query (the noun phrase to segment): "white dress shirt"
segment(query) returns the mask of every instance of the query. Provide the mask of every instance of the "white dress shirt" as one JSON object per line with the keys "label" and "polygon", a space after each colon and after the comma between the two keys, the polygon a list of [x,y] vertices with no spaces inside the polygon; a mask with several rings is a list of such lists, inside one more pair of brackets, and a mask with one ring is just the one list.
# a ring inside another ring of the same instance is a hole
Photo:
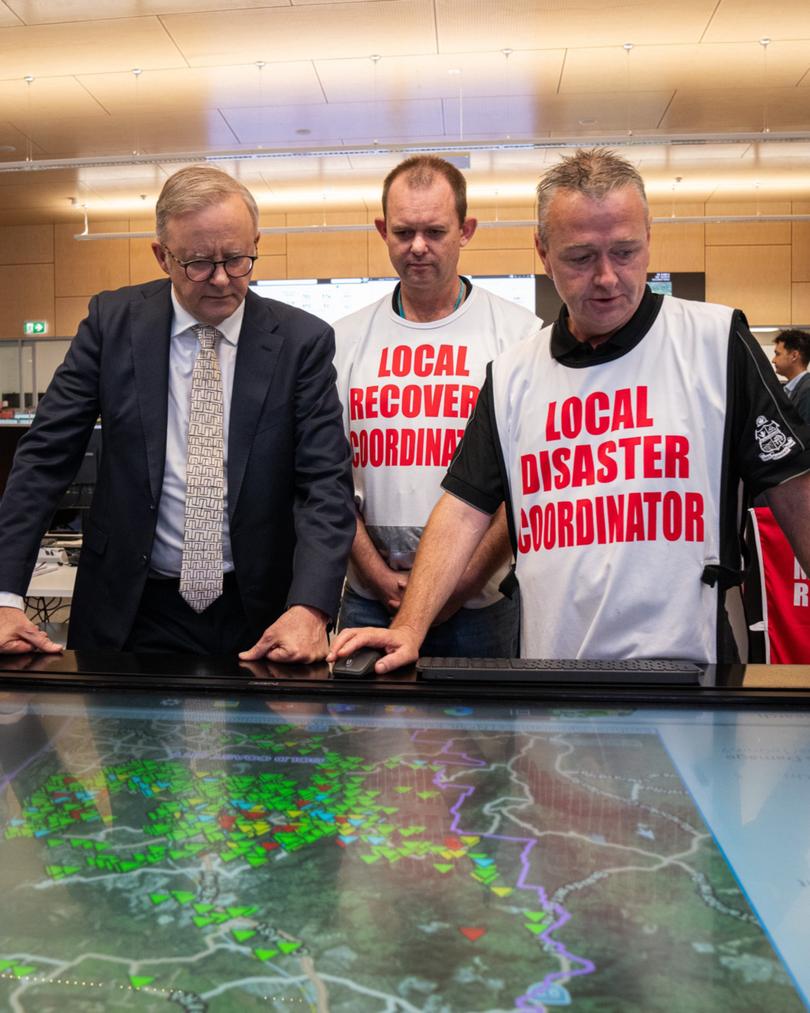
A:
{"label": "white dress shirt", "polygon": [[[173,313],[170,336],[168,408],[165,463],[155,536],[152,549],[150,570],[165,576],[178,578],[181,571],[186,483],[186,453],[193,367],[199,350],[199,340],[192,328],[199,323],[180,304],[172,287]],[[244,300],[233,314],[216,327],[224,337],[218,342],[217,351],[223,390],[223,429],[226,476],[223,527],[223,571],[233,571],[227,508],[227,454],[230,408],[238,342],[244,314]],[[0,606],[24,607],[23,597],[9,592],[0,592]]]}

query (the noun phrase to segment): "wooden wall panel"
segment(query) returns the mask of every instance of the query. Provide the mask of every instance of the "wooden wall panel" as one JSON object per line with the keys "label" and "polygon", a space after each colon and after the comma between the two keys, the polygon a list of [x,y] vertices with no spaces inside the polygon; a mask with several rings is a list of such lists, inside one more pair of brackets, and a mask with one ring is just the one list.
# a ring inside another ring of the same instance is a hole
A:
{"label": "wooden wall panel", "polygon": [[706,300],[737,307],[743,310],[752,325],[785,324],[791,320],[790,246],[715,246],[706,249]]}
{"label": "wooden wall panel", "polygon": [[459,264],[460,272],[466,275],[486,275],[529,274],[534,273],[533,252],[531,248],[523,249],[517,249],[478,250],[468,247],[462,250]]}
{"label": "wooden wall panel", "polygon": [[2,309],[0,316],[0,339],[23,337],[23,321],[31,319],[45,319],[49,327],[49,334],[54,335],[54,270],[51,264],[24,265],[0,266],[0,290],[3,294]]}
{"label": "wooden wall panel", "polygon": [[[810,222],[791,222],[792,252],[792,282],[805,282],[810,281]],[[810,214],[810,202],[793,201],[792,207],[795,214]]]}
{"label": "wooden wall panel", "polygon": [[[701,272],[705,270],[705,226],[701,224],[678,224],[668,221],[653,224],[651,232],[651,244],[650,271],[685,272]],[[704,215],[704,207],[702,203],[677,205],[676,216]],[[653,205],[650,209],[653,217],[668,217],[672,209]]]}
{"label": "wooden wall panel", "polygon": [[[488,225],[484,227],[479,226],[467,249],[483,250],[492,249],[515,249],[527,251],[532,249],[534,238],[534,227]],[[530,207],[498,208],[485,206],[470,208],[470,214],[481,222],[525,220],[534,221],[534,210]]]}
{"label": "wooden wall panel", "polygon": [[[287,235],[287,273],[290,278],[365,277],[369,275],[366,235],[363,231],[344,232],[291,233]],[[325,215],[298,213],[287,215],[287,225],[316,225],[327,224],[356,224],[359,218],[357,212],[334,212]]]}
{"label": "wooden wall panel", "polygon": [[[270,256],[286,256],[287,248],[287,236],[283,234],[261,234],[258,251],[261,257]],[[277,227],[286,225],[286,216],[281,213],[265,213],[260,216],[260,227]]]}
{"label": "wooden wall panel", "polygon": [[55,297],[55,317],[54,334],[65,337],[71,337],[75,334],[79,324],[87,314],[89,298],[84,296],[76,297]]}
{"label": "wooden wall panel", "polygon": [[0,227],[0,265],[47,263],[53,263],[54,255],[54,225],[10,225]]}
{"label": "wooden wall panel", "polygon": [[[710,223],[706,225],[706,246],[726,245],[731,246],[758,245],[762,246],[790,244],[790,221],[776,222]],[[790,213],[791,207],[790,202],[746,203],[733,203],[706,202],[705,214],[737,215],[778,214]]]}
{"label": "wooden wall panel", "polygon": [[[395,272],[391,264],[386,243],[378,233],[376,228],[372,228],[372,231],[366,233],[366,242],[368,262],[368,277],[393,277]],[[373,225],[375,213],[368,213],[368,222]]]}
{"label": "wooden wall panel", "polygon": [[[76,226],[72,224],[57,224],[55,228],[55,295],[61,297],[84,295],[89,296],[102,290],[117,288],[130,282],[129,250],[127,240],[79,241],[75,239]],[[94,222],[92,232],[129,232],[129,220],[116,221]]]}
{"label": "wooden wall panel", "polygon": [[796,325],[803,326],[810,326],[810,282],[794,282],[792,286],[792,315],[791,322]]}

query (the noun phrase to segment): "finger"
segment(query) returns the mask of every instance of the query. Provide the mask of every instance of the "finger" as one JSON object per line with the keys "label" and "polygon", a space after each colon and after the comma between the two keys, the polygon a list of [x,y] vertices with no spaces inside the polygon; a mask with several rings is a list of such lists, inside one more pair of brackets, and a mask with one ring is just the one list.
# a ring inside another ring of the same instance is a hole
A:
{"label": "finger", "polygon": [[414,651],[409,645],[400,645],[375,663],[375,672],[379,674],[384,674],[411,663],[417,660],[418,655],[418,651]]}
{"label": "finger", "polygon": [[269,652],[275,647],[277,642],[275,637],[266,632],[257,642],[253,647],[246,651],[240,652],[238,656],[241,660],[250,661],[258,660],[269,656]]}
{"label": "finger", "polygon": [[340,654],[347,643],[351,643],[358,631],[356,628],[346,628],[339,632],[332,642],[330,651],[327,656],[327,660],[332,661]]}

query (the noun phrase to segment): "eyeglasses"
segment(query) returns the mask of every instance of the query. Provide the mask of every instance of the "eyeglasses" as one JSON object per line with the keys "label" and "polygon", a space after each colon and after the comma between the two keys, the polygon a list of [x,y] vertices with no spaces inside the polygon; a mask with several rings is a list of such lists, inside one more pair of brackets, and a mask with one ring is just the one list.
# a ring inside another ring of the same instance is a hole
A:
{"label": "eyeglasses", "polygon": [[177,265],[183,268],[187,277],[194,282],[204,282],[209,280],[215,273],[218,267],[222,266],[229,277],[234,279],[243,277],[250,273],[259,255],[238,255],[222,260],[217,261],[204,259],[196,259],[184,262],[177,258],[166,246],[162,244],[162,249],[174,260]]}

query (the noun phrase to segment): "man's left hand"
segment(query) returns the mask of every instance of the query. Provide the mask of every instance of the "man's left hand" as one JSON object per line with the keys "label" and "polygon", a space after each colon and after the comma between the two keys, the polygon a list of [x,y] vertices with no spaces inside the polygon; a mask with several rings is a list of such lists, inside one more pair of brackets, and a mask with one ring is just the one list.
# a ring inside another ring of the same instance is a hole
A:
{"label": "man's left hand", "polygon": [[247,662],[266,658],[272,661],[294,663],[310,663],[325,659],[328,648],[326,632],[327,616],[316,608],[304,605],[294,605],[281,615],[277,621],[267,628],[256,644],[248,651],[240,652],[239,658]]}

